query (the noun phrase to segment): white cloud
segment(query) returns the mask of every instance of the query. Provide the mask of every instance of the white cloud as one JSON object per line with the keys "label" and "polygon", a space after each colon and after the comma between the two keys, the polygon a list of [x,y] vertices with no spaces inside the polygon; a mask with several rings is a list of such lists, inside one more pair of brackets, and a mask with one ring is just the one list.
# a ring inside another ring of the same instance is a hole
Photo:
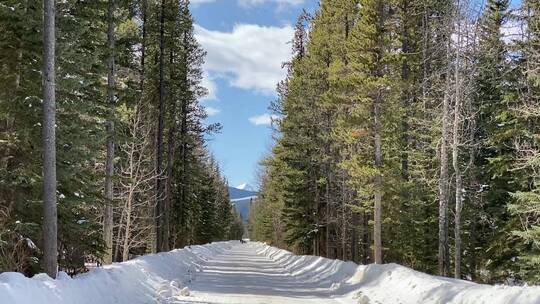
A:
{"label": "white cloud", "polygon": [[214,76],[227,79],[232,86],[249,90],[257,90],[269,94],[274,93],[276,84],[285,77],[285,72],[282,68],[282,63],[289,60],[291,55],[289,42],[292,38],[294,30],[290,25],[279,27],[268,27],[250,24],[237,24],[230,33],[208,30],[200,26],[196,26],[196,38],[207,52],[205,67],[206,72]]}
{"label": "white cloud", "polygon": [[249,120],[251,123],[257,126],[262,125],[270,125],[274,119],[277,119],[277,116],[265,113],[261,115],[250,117]]}
{"label": "white cloud", "polygon": [[198,5],[208,3],[215,2],[215,0],[191,0],[190,3],[194,5]]}
{"label": "white cloud", "polygon": [[[279,5],[279,7],[282,7],[288,5],[299,5],[305,2],[305,0],[237,0],[237,3],[242,6],[247,7],[251,7],[264,4],[265,3],[275,3]],[[216,2],[215,1],[217,0],[191,0],[190,4],[197,5]],[[227,1],[231,1],[229,0],[224,0]]]}
{"label": "white cloud", "polygon": [[221,111],[222,110],[212,107],[207,107],[209,106],[205,107],[205,110],[208,116],[214,116],[220,113]]}
{"label": "white cloud", "polygon": [[282,7],[286,5],[299,5],[305,2],[303,1],[305,0],[238,0],[238,3],[242,6],[247,6],[245,7],[260,5],[268,2],[269,3],[275,3]]}
{"label": "white cloud", "polygon": [[201,99],[206,101],[211,100],[218,100],[217,96],[218,88],[216,83],[215,83],[213,78],[205,71],[201,84],[204,87],[208,90],[208,94]]}

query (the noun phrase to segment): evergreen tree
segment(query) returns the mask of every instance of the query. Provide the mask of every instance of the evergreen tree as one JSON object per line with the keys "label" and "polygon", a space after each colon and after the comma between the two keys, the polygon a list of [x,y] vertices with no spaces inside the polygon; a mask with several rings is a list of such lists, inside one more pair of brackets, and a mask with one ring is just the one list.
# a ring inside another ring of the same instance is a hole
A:
{"label": "evergreen tree", "polygon": [[536,270],[540,262],[539,237],[540,226],[538,225],[539,217],[538,208],[540,200],[537,186],[538,180],[538,127],[538,123],[540,103],[540,75],[539,71],[540,57],[539,47],[540,41],[540,4],[535,1],[526,1],[523,4],[524,17],[527,27],[523,42],[519,45],[523,56],[519,66],[522,74],[522,85],[520,92],[521,103],[518,113],[522,132],[514,139],[514,143],[517,148],[517,156],[514,165],[514,170],[522,171],[528,177],[521,182],[523,188],[512,194],[515,201],[509,207],[509,211],[520,218],[520,227],[513,233],[525,242],[520,254],[519,263],[520,267],[519,271],[521,276],[532,282],[539,282],[540,278]]}
{"label": "evergreen tree", "polygon": [[389,180],[384,181],[392,176],[383,163],[383,154],[388,165],[393,159],[395,151],[392,128],[383,128],[389,125],[396,119],[392,117],[395,101],[395,93],[391,85],[394,75],[391,64],[393,59],[389,51],[392,44],[389,34],[390,30],[387,23],[390,12],[388,5],[381,1],[369,1],[361,1],[358,19],[351,32],[351,37],[347,43],[347,52],[350,72],[347,76],[347,88],[350,93],[348,104],[350,108],[342,113],[351,113],[342,117],[345,128],[345,137],[349,143],[355,145],[359,148],[358,153],[344,163],[355,182],[354,188],[359,195],[364,204],[373,199],[373,231],[373,258],[375,263],[382,263],[382,210],[384,192],[388,193],[387,185],[391,184]]}
{"label": "evergreen tree", "polygon": [[[56,6],[56,91],[57,189],[52,195],[57,197],[58,219],[58,237],[50,240],[58,244],[58,250],[47,251],[53,256],[58,251],[59,268],[72,274],[85,270],[85,259],[100,260],[114,248],[114,260],[125,260],[134,254],[138,255],[154,250],[156,242],[154,204],[155,196],[149,185],[155,178],[155,140],[153,135],[157,122],[155,114],[159,99],[159,65],[147,58],[159,58],[160,16],[160,3],[144,0],[138,1],[118,0],[113,2],[98,1],[82,5],[76,2],[58,2]],[[41,42],[43,6],[30,1],[5,1],[0,4],[0,71],[0,170],[2,174],[0,181],[0,267],[2,271],[20,271],[30,275],[39,272],[42,263],[43,235],[49,235],[40,228],[51,226],[42,222],[41,179],[42,165],[39,146],[41,125],[41,72],[43,46]],[[164,54],[163,85],[168,92],[165,96],[164,132],[174,131],[172,139],[163,140],[165,144],[180,142],[180,125],[184,121],[183,146],[189,150],[184,159],[180,153],[169,153],[166,148],[162,159],[173,158],[175,168],[190,168],[183,179],[190,179],[184,195],[190,198],[188,208],[197,209],[199,194],[205,193],[215,219],[220,219],[223,231],[215,226],[207,232],[206,240],[225,239],[232,224],[232,214],[225,182],[208,162],[204,135],[219,128],[215,125],[203,126],[205,115],[197,100],[206,92],[200,85],[203,52],[193,36],[193,22],[188,9],[188,1],[167,3],[164,21]],[[106,121],[114,123],[116,152],[114,175],[114,203],[112,243],[106,245],[103,239],[103,207],[112,202],[103,195],[107,159],[106,143],[113,139],[103,126]],[[177,171],[172,174],[172,205],[165,208],[172,219],[179,213],[177,189],[184,186]],[[202,220],[195,212],[179,226],[165,230],[177,231],[186,230],[189,224]],[[107,33],[114,29],[115,42],[112,53]],[[114,53],[115,73],[110,73],[111,54]],[[167,245],[181,246],[182,242],[169,241]],[[205,177],[205,182],[214,181],[209,188],[199,177]],[[114,107],[110,104],[113,89]]]}
{"label": "evergreen tree", "polygon": [[279,124],[279,130],[283,134],[274,148],[275,157],[283,164],[283,175],[284,179],[283,192],[284,207],[283,211],[285,223],[287,227],[287,235],[285,239],[288,244],[300,252],[316,251],[316,235],[319,230],[316,221],[318,199],[315,194],[317,177],[316,168],[312,165],[314,138],[316,134],[317,121],[309,111],[315,108],[315,101],[316,95],[310,87],[309,95],[303,94],[302,89],[311,84],[309,77],[293,77],[294,74],[300,75],[311,68],[304,64],[307,55],[306,51],[307,35],[306,22],[308,17],[304,15],[299,18],[293,43],[293,60],[289,64],[289,79],[281,85],[281,93],[278,108],[283,117]]}
{"label": "evergreen tree", "polygon": [[[474,97],[474,108],[478,111],[477,118],[474,123],[474,140],[477,144],[474,148],[473,164],[469,180],[471,223],[468,229],[472,232],[469,239],[470,257],[468,263],[470,272],[474,278],[481,269],[497,270],[497,268],[507,268],[500,263],[514,254],[501,248],[500,244],[507,242],[508,236],[506,229],[493,229],[497,226],[504,227],[509,220],[506,208],[510,198],[510,193],[517,180],[517,173],[511,169],[515,155],[512,140],[516,133],[516,120],[512,110],[515,106],[512,79],[514,74],[508,61],[509,53],[501,30],[508,18],[508,1],[488,1],[480,22],[478,49],[475,53],[476,61],[476,74],[473,80],[476,93]],[[481,252],[490,247],[493,253],[483,259]]]}

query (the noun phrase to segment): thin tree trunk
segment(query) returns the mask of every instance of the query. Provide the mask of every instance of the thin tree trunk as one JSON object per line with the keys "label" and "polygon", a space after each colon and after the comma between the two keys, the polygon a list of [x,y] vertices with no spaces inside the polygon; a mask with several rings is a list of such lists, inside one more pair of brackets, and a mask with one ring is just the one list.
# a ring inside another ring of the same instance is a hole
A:
{"label": "thin tree trunk", "polygon": [[[326,176],[327,178],[325,190],[326,210],[326,232],[325,253],[326,257],[330,258],[330,233],[331,217],[330,212],[331,214],[330,197],[330,180],[331,178],[329,172],[330,170],[329,165],[326,168],[327,172]],[[326,151],[327,156],[329,152],[328,150],[328,146],[327,144]]]}
{"label": "thin tree trunk", "polygon": [[[145,67],[146,54],[147,32],[147,18],[148,0],[142,0],[141,6],[142,14],[142,35],[141,54],[141,58],[140,62],[141,66],[140,71],[140,80],[139,84],[140,88],[140,96],[139,103],[137,107],[137,111],[143,111],[143,107],[145,94],[145,80],[146,76]],[[148,216],[149,221],[148,222],[149,227],[151,227],[147,240],[146,244],[147,248],[147,252],[154,253],[156,252],[156,222],[152,216]],[[148,207],[149,215],[155,212],[155,201],[151,199],[148,202]]]}
{"label": "thin tree trunk", "polygon": [[[107,138],[106,166],[105,167],[106,172],[105,181],[105,205],[103,223],[103,234],[105,246],[105,253],[103,259],[103,264],[111,264],[113,257],[113,195],[113,186],[114,164],[114,151],[115,147],[114,140],[114,123],[112,119],[109,119],[106,124]],[[110,109],[110,116],[113,115],[115,76],[115,45],[114,22],[114,0],[108,0],[108,28],[107,32],[109,56],[108,59],[108,73],[107,84],[108,102]]]}
{"label": "thin tree trunk", "polygon": [[[127,196],[121,218],[119,222],[120,226],[118,229],[117,238],[117,243],[116,247],[115,256],[118,260],[120,247],[122,247],[121,261],[127,261],[129,258],[129,247],[131,224],[132,209],[133,203],[133,198],[136,186],[137,181],[134,181],[136,173],[135,172],[135,164],[134,166],[136,149],[134,142],[129,145],[130,152],[128,156],[129,165],[128,169],[129,175],[129,180]],[[122,228],[121,226],[124,220],[124,213],[125,215],[124,239],[120,242],[121,238],[121,234]],[[135,131],[138,127],[138,120],[135,121],[133,128]]]}
{"label": "thin tree trunk", "polygon": [[[477,173],[477,169],[475,164],[477,149],[475,143],[477,127],[476,129],[476,122],[477,117],[473,117],[472,122],[469,126],[469,140],[470,144],[469,153],[469,166],[468,170],[470,171],[469,176],[468,174],[469,180],[468,185],[470,189],[478,189],[480,183],[478,181],[476,171]],[[472,281],[476,281],[476,234],[477,220],[474,218],[477,217],[476,212],[475,212],[469,231],[470,238],[468,243],[469,245],[469,273]],[[481,193],[477,193],[470,196],[474,200],[471,205],[474,209],[481,204],[477,200],[481,199]],[[475,113],[475,109],[471,107],[471,113]],[[471,102],[470,98],[468,102]]]}
{"label": "thin tree trunk", "polygon": [[[17,51],[17,72],[15,76],[14,87],[15,85],[15,91],[17,91],[20,87],[23,70],[23,54],[24,46],[22,37],[19,37]],[[28,0],[25,0],[23,5],[25,14],[26,16],[28,9]]]}
{"label": "thin tree trunk", "polygon": [[172,204],[172,188],[173,170],[174,156],[175,152],[174,143],[175,128],[171,127],[169,130],[168,139],[167,165],[166,172],[166,189],[165,193],[166,199],[165,203],[164,218],[163,224],[164,223],[163,231],[164,230],[163,250],[166,251],[170,250],[169,241],[170,235],[169,228],[170,230],[169,224],[170,208]]}
{"label": "thin tree trunk", "polygon": [[456,179],[455,184],[456,188],[455,193],[456,204],[455,209],[455,265],[454,274],[455,278],[460,279],[461,277],[461,222],[462,200],[462,179],[461,172],[456,172]]}
{"label": "thin tree trunk", "polygon": [[351,260],[356,263],[359,263],[358,252],[358,236],[357,238],[358,233],[358,229],[357,227],[359,226],[358,219],[358,215],[356,212],[352,212],[352,230],[350,235],[351,243]]}
{"label": "thin tree trunk", "polygon": [[159,102],[158,125],[156,139],[156,183],[155,190],[156,210],[155,214],[156,226],[156,251],[159,252],[163,251],[163,228],[162,221],[163,223],[164,201],[164,192],[162,171],[163,149],[164,118],[165,112],[165,102],[164,55],[165,47],[164,26],[165,0],[161,0],[160,25],[160,32],[159,45],[160,49],[159,62]]}
{"label": "thin tree trunk", "polygon": [[181,107],[181,127],[180,131],[182,160],[181,164],[182,168],[180,179],[180,199],[181,199],[179,208],[180,210],[180,232],[184,235],[181,239],[181,242],[177,245],[182,246],[186,244],[187,240],[185,236],[185,227],[187,224],[186,220],[184,216],[184,208],[187,202],[187,166],[188,141],[188,127],[187,114],[188,108],[187,99],[183,99]]}
{"label": "thin tree trunk", "polygon": [[[374,262],[377,264],[382,264],[382,203],[383,191],[382,187],[383,181],[383,177],[381,172],[382,168],[382,138],[381,116],[382,88],[378,87],[377,90],[376,95],[373,101],[373,118],[374,122],[373,126],[374,146],[374,163],[376,170],[378,170],[374,178],[374,227],[373,244]],[[378,29],[379,35],[377,44],[379,45],[377,52],[378,58],[375,69],[375,76],[380,79],[384,75],[382,63],[381,61],[384,55],[384,48],[386,47],[383,43],[384,26],[385,18],[384,1],[379,0],[377,4],[379,17],[378,22]]]}
{"label": "thin tree trunk", "polygon": [[118,222],[118,226],[116,238],[116,242],[113,256],[114,260],[118,261],[120,256],[120,251],[121,243],[120,241],[122,237],[122,224],[123,224],[126,211],[125,207],[122,209],[121,216]]}
{"label": "thin tree trunk", "polygon": [[[442,131],[440,153],[440,167],[439,190],[439,239],[438,262],[439,274],[442,276],[447,276],[449,268],[449,255],[448,232],[448,197],[449,179],[448,156],[449,126],[449,101],[450,97],[448,91],[450,87],[449,81],[450,77],[446,74],[446,88],[443,99],[442,127]],[[451,70],[448,66],[448,72]]]}
{"label": "thin tree trunk", "polygon": [[362,219],[363,233],[362,237],[363,249],[362,247],[363,253],[363,257],[362,262],[363,264],[367,264],[372,262],[372,259],[370,247],[371,242],[369,224],[368,218],[369,218],[368,214],[364,211],[362,215]]}
{"label": "thin tree trunk", "polygon": [[147,0],[142,0],[142,33],[141,54],[141,58],[140,65],[141,63],[140,76],[140,82],[141,100],[142,100],[144,96],[145,72],[145,63],[146,47],[147,29],[146,25],[147,19],[147,9],[148,5]]}
{"label": "thin tree trunk", "polygon": [[[320,239],[321,235],[320,230],[320,216],[321,212],[319,192],[318,185],[317,187],[316,181],[312,180],[311,182],[312,188],[315,194],[314,202],[315,208],[315,216],[315,221],[316,229],[315,235],[313,241],[313,248],[312,255],[316,256],[320,256]],[[313,174],[310,176],[317,176],[317,174]]]}
{"label": "thin tree trunk", "polygon": [[[401,74],[402,82],[406,85],[402,92],[402,103],[404,111],[401,121],[402,125],[402,140],[401,163],[401,174],[405,182],[409,180],[409,145],[410,140],[409,131],[409,119],[410,97],[411,93],[409,89],[410,69],[407,58],[404,59],[402,65],[402,70]],[[405,56],[409,55],[410,50],[409,41],[409,29],[408,20],[403,20],[402,37],[402,51]],[[408,11],[408,6],[409,0],[404,0],[402,3],[403,17]]]}
{"label": "thin tree trunk", "polygon": [[[377,264],[382,264],[382,192],[382,176],[379,171],[375,178],[374,208],[374,262]],[[380,109],[380,93],[379,91],[374,103],[374,136],[375,158],[375,165],[378,170],[382,168],[381,134]]]}
{"label": "thin tree trunk", "polygon": [[130,185],[130,188],[127,201],[126,212],[127,215],[126,220],[124,238],[122,256],[122,261],[127,261],[129,258],[129,248],[131,233],[131,216],[133,204],[133,194],[134,190],[133,185]]}
{"label": "thin tree trunk", "polygon": [[453,166],[455,177],[455,227],[454,231],[455,235],[455,255],[454,274],[455,278],[461,278],[461,222],[462,200],[462,173],[459,164],[460,127],[461,119],[460,113],[461,109],[461,91],[460,68],[461,47],[460,42],[461,44],[460,22],[458,22],[456,58],[454,78],[455,86],[455,102],[454,111],[452,157]]}
{"label": "thin tree trunk", "polygon": [[341,188],[342,186],[342,245],[342,258],[343,260],[347,260],[347,236],[348,238],[347,231],[348,228],[347,223],[347,207],[348,195],[347,190],[345,184],[345,178],[343,175],[342,183]]}
{"label": "thin tree trunk", "polygon": [[[170,112],[171,120],[171,126],[169,127],[168,138],[166,174],[165,196],[165,200],[163,216],[164,216],[163,223],[163,251],[170,251],[170,226],[169,222],[170,216],[170,211],[172,203],[172,189],[173,169],[175,150],[176,119],[176,107],[171,101],[171,108]],[[171,50],[170,55],[170,75],[171,79],[174,79],[174,54]]]}
{"label": "thin tree trunk", "polygon": [[57,255],[58,257],[57,240],[57,204],[56,191],[57,187],[56,174],[56,136],[55,127],[56,123],[55,73],[55,47],[56,43],[55,32],[55,0],[44,0],[43,5],[44,18],[43,31],[43,127],[42,131],[43,141],[43,237],[44,241],[43,248],[44,253],[43,260],[43,266],[47,274],[52,278],[56,278],[58,268]]}

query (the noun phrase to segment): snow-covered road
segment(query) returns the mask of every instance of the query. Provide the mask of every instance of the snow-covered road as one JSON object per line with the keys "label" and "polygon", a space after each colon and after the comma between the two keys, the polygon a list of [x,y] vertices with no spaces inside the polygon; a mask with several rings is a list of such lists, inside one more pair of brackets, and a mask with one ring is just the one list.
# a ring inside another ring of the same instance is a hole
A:
{"label": "snow-covered road", "polygon": [[42,273],[29,279],[18,273],[0,273],[0,304],[223,304],[320,304],[493,304],[540,304],[540,286],[493,286],[476,284],[465,281],[428,275],[396,264],[374,265],[362,265],[314,256],[299,256],[286,251],[260,243],[241,244],[237,240],[190,247],[157,254],[146,255],[129,261],[106,266],[72,278],[61,272],[55,281]]}
{"label": "snow-covered road", "polygon": [[189,287],[192,293],[192,299],[183,298],[186,303],[198,303],[202,302],[215,303],[226,303],[279,304],[288,303],[292,304],[309,303],[338,303],[330,297],[332,290],[317,287],[298,278],[276,261],[259,252],[260,246],[249,244],[236,244],[230,249],[216,256],[202,265],[201,272],[197,274],[196,279]]}

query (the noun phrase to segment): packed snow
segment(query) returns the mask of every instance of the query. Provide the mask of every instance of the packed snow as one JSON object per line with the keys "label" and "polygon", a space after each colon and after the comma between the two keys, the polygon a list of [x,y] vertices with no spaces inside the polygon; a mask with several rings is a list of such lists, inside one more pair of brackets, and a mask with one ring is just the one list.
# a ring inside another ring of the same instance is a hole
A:
{"label": "packed snow", "polygon": [[540,287],[494,286],[474,284],[470,282],[427,275],[396,264],[376,265],[362,265],[312,256],[297,256],[289,252],[259,243],[240,244],[237,240],[190,247],[165,253],[144,256],[130,261],[92,270],[73,279],[61,272],[56,281],[43,274],[28,278],[16,273],[0,273],[0,304],[12,304],[115,303],[119,304],[212,303],[285,303],[298,304],[305,303],[396,304],[441,303],[456,304],[534,304],[540,303]]}

